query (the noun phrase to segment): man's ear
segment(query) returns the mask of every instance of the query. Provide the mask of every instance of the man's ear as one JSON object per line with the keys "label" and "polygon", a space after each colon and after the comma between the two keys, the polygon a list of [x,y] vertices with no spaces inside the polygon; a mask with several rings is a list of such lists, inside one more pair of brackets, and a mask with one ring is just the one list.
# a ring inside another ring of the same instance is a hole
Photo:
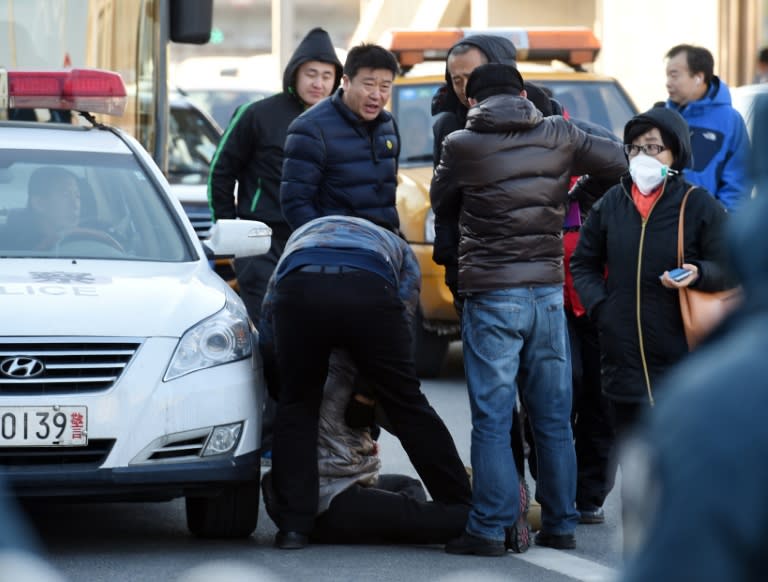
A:
{"label": "man's ear", "polygon": [[351,81],[348,75],[347,74],[343,74],[341,79],[342,89],[347,92],[350,83]]}
{"label": "man's ear", "polygon": [[475,106],[478,102],[478,100],[474,98],[470,97],[468,97],[468,102],[470,106],[471,107]]}
{"label": "man's ear", "polygon": [[520,93],[520,97],[527,98],[527,91],[523,89]]}

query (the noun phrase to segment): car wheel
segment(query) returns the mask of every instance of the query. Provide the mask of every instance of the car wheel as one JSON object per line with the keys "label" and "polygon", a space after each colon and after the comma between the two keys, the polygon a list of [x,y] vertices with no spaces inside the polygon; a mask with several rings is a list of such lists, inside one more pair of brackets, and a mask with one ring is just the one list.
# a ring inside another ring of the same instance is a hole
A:
{"label": "car wheel", "polygon": [[206,538],[240,538],[247,537],[256,529],[258,521],[260,490],[259,480],[227,486],[216,495],[203,497],[193,496],[186,497],[186,507],[187,525],[190,532],[199,537]]}
{"label": "car wheel", "polygon": [[438,377],[442,369],[445,358],[451,339],[447,336],[443,336],[425,329],[421,312],[419,309],[414,322],[414,356],[417,375],[421,378],[433,378]]}

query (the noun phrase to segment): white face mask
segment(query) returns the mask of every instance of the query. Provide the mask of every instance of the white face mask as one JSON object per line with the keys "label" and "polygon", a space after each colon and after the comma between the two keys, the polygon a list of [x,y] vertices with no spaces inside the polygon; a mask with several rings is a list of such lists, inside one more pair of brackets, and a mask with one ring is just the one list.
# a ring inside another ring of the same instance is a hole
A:
{"label": "white face mask", "polygon": [[655,158],[642,153],[638,154],[629,161],[629,170],[633,181],[637,186],[639,191],[646,196],[655,190],[664,180],[670,172],[670,169]]}

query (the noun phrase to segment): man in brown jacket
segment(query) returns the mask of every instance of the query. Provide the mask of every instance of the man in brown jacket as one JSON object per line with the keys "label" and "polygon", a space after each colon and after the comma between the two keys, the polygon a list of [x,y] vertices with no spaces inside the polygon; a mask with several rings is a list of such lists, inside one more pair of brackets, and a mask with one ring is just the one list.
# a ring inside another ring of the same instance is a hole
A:
{"label": "man in brown jacket", "polygon": [[561,236],[568,200],[569,176],[587,174],[616,181],[627,168],[622,147],[608,140],[587,134],[559,116],[545,118],[526,97],[523,79],[514,66],[490,62],[473,70],[465,89],[470,105],[466,128],[450,134],[443,143],[443,152],[431,185],[431,202],[437,218],[460,222],[458,290],[465,300],[462,322],[465,366],[472,416],[473,507],[464,533],[446,546],[448,553],[497,556],[505,554],[504,529],[513,525],[519,513],[519,486],[509,440],[512,411],[517,398],[516,378],[520,370],[527,377],[520,394],[529,412],[538,454],[537,498],[542,505],[542,526],[535,543],[559,549],[575,549],[574,531],[580,517],[575,508],[576,463],[571,426],[571,371],[563,301],[563,248]]}

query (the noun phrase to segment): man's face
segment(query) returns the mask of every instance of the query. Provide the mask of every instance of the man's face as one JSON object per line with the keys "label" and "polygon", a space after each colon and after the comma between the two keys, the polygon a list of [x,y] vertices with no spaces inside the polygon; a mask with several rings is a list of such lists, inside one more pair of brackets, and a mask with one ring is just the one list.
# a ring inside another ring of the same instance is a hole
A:
{"label": "man's face", "polygon": [[343,86],[343,101],[356,115],[365,121],[371,121],[375,119],[386,105],[390,98],[394,77],[393,72],[387,69],[375,69],[367,68],[360,68],[354,77],[350,78],[345,74],[342,80]]}
{"label": "man's face", "polygon": [[469,77],[475,68],[488,62],[487,58],[481,50],[476,48],[473,48],[464,53],[456,55],[452,54],[448,57],[447,63],[447,67],[454,91],[459,99],[465,107],[470,107],[465,93],[466,85]]}
{"label": "man's face", "polygon": [[78,226],[80,215],[80,193],[76,180],[67,178],[61,184],[51,184],[51,191],[31,201],[32,208],[38,213],[43,227],[47,232],[58,233],[64,233]]}
{"label": "man's face", "polygon": [[295,85],[296,91],[301,100],[309,106],[314,105],[322,99],[330,95],[334,84],[336,73],[336,68],[332,64],[319,61],[309,61],[302,64],[297,71]]}
{"label": "man's face", "polygon": [[699,73],[692,75],[688,67],[687,60],[687,53],[684,51],[667,60],[666,75],[666,86],[670,100],[679,105],[685,105],[690,102],[700,99],[706,92],[706,86],[703,80],[703,74]]}

